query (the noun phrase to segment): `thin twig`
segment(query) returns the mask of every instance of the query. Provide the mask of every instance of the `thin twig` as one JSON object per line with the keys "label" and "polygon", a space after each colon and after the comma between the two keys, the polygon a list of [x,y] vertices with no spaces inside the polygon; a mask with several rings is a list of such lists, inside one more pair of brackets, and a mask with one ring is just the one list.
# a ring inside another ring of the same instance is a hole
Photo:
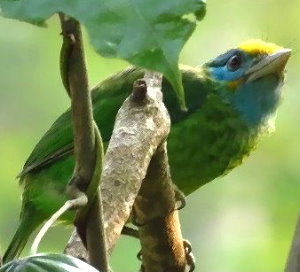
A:
{"label": "thin twig", "polygon": [[[86,192],[89,200],[88,208],[78,211],[75,222],[76,227],[87,247],[89,254],[89,260],[92,265],[99,270],[106,272],[108,271],[108,265],[105,238],[99,236],[104,235],[102,215],[100,190],[97,190],[100,176],[95,176],[95,172],[99,173],[99,166],[101,169],[103,151],[101,137],[93,121],[92,106],[90,93],[88,87],[88,83],[81,32],[79,22],[60,13],[60,18],[63,37],[63,46],[61,56],[61,73],[64,85],[68,93],[71,97],[71,102],[74,137],[74,149],[76,161],[73,177],[68,185],[68,191],[71,198],[76,198],[79,191]],[[97,214],[96,218],[91,218],[88,214]]]}
{"label": "thin twig", "polygon": [[95,146],[95,136],[93,122],[92,104],[89,90],[82,38],[79,21],[60,14],[62,31],[64,42],[68,48],[63,48],[63,59],[61,59],[62,73],[63,81],[66,81],[67,91],[70,92],[72,100],[71,99],[74,133],[74,148],[76,160],[76,173],[82,178],[82,182],[86,183],[86,188],[87,188],[94,169],[95,159],[94,144]]}
{"label": "thin twig", "polygon": [[[31,249],[31,255],[33,255],[37,254],[39,245],[42,239],[48,230],[58,219],[62,214],[71,209],[73,209],[77,207],[82,207],[80,206],[87,204],[87,199],[78,198],[74,200],[70,200],[66,201],[64,205],[56,212],[47,221],[40,230],[36,236],[32,244]],[[83,203],[84,203],[86,204],[82,204]]]}

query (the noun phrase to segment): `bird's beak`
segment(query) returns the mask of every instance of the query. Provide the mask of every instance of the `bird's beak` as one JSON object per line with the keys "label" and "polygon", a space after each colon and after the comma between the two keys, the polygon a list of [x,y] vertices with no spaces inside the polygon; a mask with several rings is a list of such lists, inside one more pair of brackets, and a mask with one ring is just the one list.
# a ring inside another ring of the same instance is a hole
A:
{"label": "bird's beak", "polygon": [[247,82],[249,82],[267,75],[274,74],[280,76],[278,77],[282,77],[285,67],[289,58],[291,54],[291,49],[288,49],[284,48],[272,54],[264,56],[259,62],[250,68],[249,69],[246,73],[247,78]]}

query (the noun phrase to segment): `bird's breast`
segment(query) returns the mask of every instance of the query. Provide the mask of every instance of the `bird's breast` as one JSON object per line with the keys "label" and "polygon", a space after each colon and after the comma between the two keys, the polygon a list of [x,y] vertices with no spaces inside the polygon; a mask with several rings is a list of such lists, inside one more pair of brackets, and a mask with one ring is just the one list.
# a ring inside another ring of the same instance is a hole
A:
{"label": "bird's breast", "polygon": [[259,133],[249,129],[237,113],[229,104],[222,103],[217,96],[210,96],[200,109],[190,115],[183,120],[173,125],[168,140],[168,146],[169,158],[172,176],[174,181],[180,190],[186,194],[190,193],[206,183],[216,178],[225,174],[241,163],[244,158],[248,156],[250,152],[256,145]]}

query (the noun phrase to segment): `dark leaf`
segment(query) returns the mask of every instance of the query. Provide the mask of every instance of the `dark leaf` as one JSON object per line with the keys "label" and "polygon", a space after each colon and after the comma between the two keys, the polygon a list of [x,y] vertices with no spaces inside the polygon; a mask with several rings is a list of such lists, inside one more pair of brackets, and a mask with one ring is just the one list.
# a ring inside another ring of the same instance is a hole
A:
{"label": "dark leaf", "polygon": [[0,268],[0,272],[28,271],[33,272],[49,271],[54,272],[79,272],[83,271],[88,272],[99,272],[98,270],[86,263],[78,259],[68,255],[60,254],[39,254],[30,256],[20,259],[14,260],[6,264]]}

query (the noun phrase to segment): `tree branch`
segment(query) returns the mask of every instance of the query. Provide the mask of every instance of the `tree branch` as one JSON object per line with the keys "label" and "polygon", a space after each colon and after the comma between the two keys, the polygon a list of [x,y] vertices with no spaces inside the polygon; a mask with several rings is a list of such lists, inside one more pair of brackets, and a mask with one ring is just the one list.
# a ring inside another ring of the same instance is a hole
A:
{"label": "tree branch", "polygon": [[286,265],[284,272],[299,272],[300,270],[300,213],[298,219],[298,221],[295,230],[294,236],[291,247],[288,259]]}
{"label": "tree branch", "polygon": [[134,207],[138,222],[142,224],[139,229],[139,233],[142,249],[141,251],[143,271],[150,272],[162,272],[166,271],[179,272],[185,271],[186,263],[186,256],[179,222],[178,211],[174,210],[175,206],[175,195],[173,185],[171,180],[167,155],[166,144],[163,144],[156,152],[151,161],[148,169],[147,174],[135,203]]}
{"label": "tree branch", "polygon": [[[104,217],[107,243],[110,253],[119,237],[122,229],[129,217],[133,204],[141,186],[142,180],[145,178],[148,166],[152,157],[158,148],[165,140],[169,132],[170,122],[168,113],[162,101],[161,86],[161,76],[156,73],[150,73],[145,76],[145,81],[141,80],[137,81],[134,87],[133,93],[123,104],[117,115],[113,133],[106,153],[105,158],[101,181],[101,192],[103,197]],[[67,253],[80,258],[86,258],[86,254],[78,236],[74,232],[66,249]]]}
{"label": "tree branch", "polygon": [[[92,265],[99,270],[104,271],[108,271],[108,266],[103,224],[102,215],[101,197],[99,192],[98,187],[102,164],[103,150],[101,137],[96,126],[93,121],[92,105],[90,93],[88,87],[88,82],[84,54],[81,31],[79,22],[60,13],[60,18],[63,37],[63,45],[61,53],[61,74],[64,85],[71,99],[74,140],[74,148],[76,163],[73,176],[68,185],[67,191],[72,199],[78,199],[81,205],[88,205],[77,212],[76,218],[74,223],[76,227],[87,247],[89,254],[89,260]],[[87,191],[87,194],[82,193]]]}

